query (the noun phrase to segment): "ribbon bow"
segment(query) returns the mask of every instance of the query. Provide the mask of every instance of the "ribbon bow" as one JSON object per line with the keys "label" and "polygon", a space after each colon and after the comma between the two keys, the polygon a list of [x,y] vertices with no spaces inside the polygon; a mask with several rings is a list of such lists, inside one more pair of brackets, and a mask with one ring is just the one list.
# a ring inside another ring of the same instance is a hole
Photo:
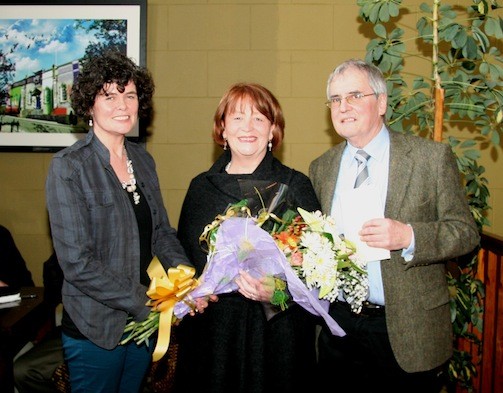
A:
{"label": "ribbon bow", "polygon": [[147,294],[150,298],[147,305],[160,312],[158,339],[153,355],[153,361],[155,362],[161,359],[164,355],[169,347],[174,306],[178,301],[182,301],[197,285],[197,281],[193,277],[195,274],[195,269],[185,265],[169,268],[167,273],[157,257],[155,256],[148,267],[147,272],[151,280]]}

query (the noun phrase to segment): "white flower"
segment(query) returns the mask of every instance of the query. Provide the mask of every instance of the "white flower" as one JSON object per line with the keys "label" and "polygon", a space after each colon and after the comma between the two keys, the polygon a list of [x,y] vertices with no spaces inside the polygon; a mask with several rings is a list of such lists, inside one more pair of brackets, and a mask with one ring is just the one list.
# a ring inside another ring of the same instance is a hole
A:
{"label": "white flower", "polygon": [[320,211],[308,212],[300,208],[298,210],[303,220],[301,224],[292,222],[293,227],[287,227],[287,231],[293,231],[296,225],[303,225],[297,248],[303,253],[303,261],[301,267],[296,270],[309,289],[318,288],[320,299],[325,299],[334,302],[341,293],[354,311],[360,313],[363,301],[367,298],[368,282],[365,262],[359,258],[354,245],[337,234],[335,219],[330,216],[323,215]]}

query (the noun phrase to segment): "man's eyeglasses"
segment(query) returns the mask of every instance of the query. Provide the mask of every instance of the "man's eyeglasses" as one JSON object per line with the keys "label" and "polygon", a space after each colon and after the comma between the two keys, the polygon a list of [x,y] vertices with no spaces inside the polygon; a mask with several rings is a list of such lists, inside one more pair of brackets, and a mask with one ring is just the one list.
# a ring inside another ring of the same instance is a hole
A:
{"label": "man's eyeglasses", "polygon": [[336,96],[331,98],[325,103],[327,107],[331,108],[338,108],[343,100],[345,100],[348,104],[352,105],[356,104],[365,97],[375,95],[375,93],[364,94],[360,92],[356,92],[348,95],[345,97]]}

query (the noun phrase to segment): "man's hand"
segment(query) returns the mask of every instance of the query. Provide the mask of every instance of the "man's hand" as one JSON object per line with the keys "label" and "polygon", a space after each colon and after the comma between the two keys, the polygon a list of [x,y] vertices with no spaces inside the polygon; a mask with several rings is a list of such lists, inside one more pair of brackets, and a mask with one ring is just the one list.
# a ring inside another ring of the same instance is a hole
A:
{"label": "man's hand", "polygon": [[412,228],[408,225],[398,221],[386,218],[380,218],[376,219],[372,219],[364,223],[361,230],[359,231],[360,239],[371,247],[383,248],[389,250],[397,250],[409,248],[412,238]]}

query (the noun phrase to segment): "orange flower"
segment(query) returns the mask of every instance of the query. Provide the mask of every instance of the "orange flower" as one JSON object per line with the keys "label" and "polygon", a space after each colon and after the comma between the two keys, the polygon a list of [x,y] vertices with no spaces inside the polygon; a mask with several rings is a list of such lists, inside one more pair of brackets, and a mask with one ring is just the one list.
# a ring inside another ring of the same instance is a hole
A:
{"label": "orange flower", "polygon": [[291,233],[287,232],[282,232],[274,234],[274,238],[278,239],[281,244],[287,247],[291,250],[293,250],[297,249],[299,241],[300,241],[299,237]]}

